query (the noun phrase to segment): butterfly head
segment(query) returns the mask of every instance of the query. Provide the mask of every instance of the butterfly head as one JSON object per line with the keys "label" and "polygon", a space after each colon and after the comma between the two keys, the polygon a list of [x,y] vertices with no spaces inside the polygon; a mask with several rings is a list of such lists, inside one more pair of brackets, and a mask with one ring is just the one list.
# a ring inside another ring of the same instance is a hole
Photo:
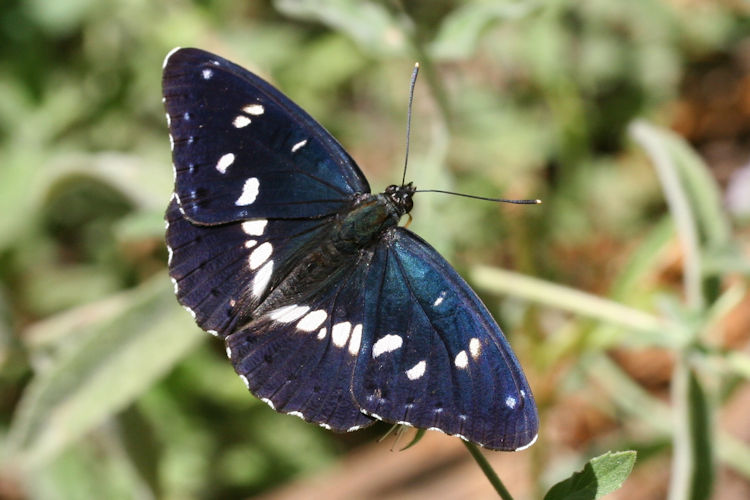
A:
{"label": "butterfly head", "polygon": [[410,183],[401,186],[395,185],[391,185],[386,188],[385,193],[386,197],[394,204],[400,216],[409,213],[413,207],[412,195],[416,192],[416,188],[411,181]]}

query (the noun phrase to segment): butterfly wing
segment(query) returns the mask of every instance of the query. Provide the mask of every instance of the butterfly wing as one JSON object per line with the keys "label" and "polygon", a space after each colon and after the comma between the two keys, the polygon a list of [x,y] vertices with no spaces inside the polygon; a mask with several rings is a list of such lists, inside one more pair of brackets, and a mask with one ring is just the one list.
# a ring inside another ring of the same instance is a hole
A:
{"label": "butterfly wing", "polygon": [[438,253],[414,234],[402,228],[390,229],[374,247],[363,250],[356,262],[343,266],[317,288],[300,293],[293,303],[268,313],[226,339],[229,358],[251,391],[280,412],[290,413],[340,432],[372,424],[373,418],[458,435],[492,449],[513,450],[529,445],[536,437],[538,420],[533,396],[506,339],[478,297]]}
{"label": "butterfly wing", "polygon": [[363,331],[364,295],[363,291],[368,270],[367,263],[372,254],[363,253],[358,260],[342,266],[314,289],[300,292],[292,303],[263,315],[243,329],[226,337],[227,353],[236,370],[252,393],[280,412],[289,413],[336,431],[350,431],[372,424],[374,419],[362,413],[352,397],[351,381]]}
{"label": "butterfly wing", "polygon": [[537,437],[538,419],[534,399],[518,362],[500,329],[478,297],[448,263],[431,247],[418,236],[403,228],[393,228],[387,232],[374,250],[365,284],[364,332],[353,378],[352,391],[359,407],[374,418],[440,430],[451,435],[457,435],[491,449],[513,450],[528,446]]}
{"label": "butterfly wing", "polygon": [[302,256],[326,235],[329,219],[256,219],[211,226],[197,225],[186,219],[174,197],[166,213],[167,228],[166,238],[169,255],[169,270],[178,300],[194,317],[199,326],[208,332],[222,337],[250,320],[254,311]]}
{"label": "butterfly wing", "polygon": [[172,144],[176,201],[189,221],[205,224],[214,224],[253,218],[311,218],[336,213],[349,206],[352,194],[370,192],[368,183],[358,167],[335,139],[319,124],[289,99],[258,76],[216,55],[197,49],[188,48],[174,50],[165,59],[163,75],[163,93]]}
{"label": "butterfly wing", "polygon": [[320,237],[332,216],[351,205],[354,193],[370,192],[368,184],[358,167],[332,136],[306,113],[261,78],[219,56],[197,49],[175,49],[164,61],[163,92],[172,145],[175,174],[175,193],[166,214],[170,272],[179,301],[194,315],[198,325],[211,333],[222,336],[251,319],[254,310],[297,261]]}

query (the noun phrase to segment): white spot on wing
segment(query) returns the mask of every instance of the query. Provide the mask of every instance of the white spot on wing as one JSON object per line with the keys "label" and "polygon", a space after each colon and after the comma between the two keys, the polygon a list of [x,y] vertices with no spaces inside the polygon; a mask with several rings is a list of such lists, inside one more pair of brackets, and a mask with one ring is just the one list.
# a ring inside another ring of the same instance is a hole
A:
{"label": "white spot on wing", "polygon": [[230,347],[228,345],[226,348],[226,355],[228,359],[231,359],[232,356]]}
{"label": "white spot on wing", "polygon": [[472,338],[469,343],[469,348],[472,358],[476,360],[478,357],[481,351],[481,345],[480,341],[476,338]]}
{"label": "white spot on wing", "polygon": [[255,177],[251,177],[244,182],[242,193],[235,203],[235,205],[239,206],[243,206],[252,204],[256,199],[259,192],[259,180]]}
{"label": "white spot on wing", "polygon": [[269,260],[266,264],[264,264],[256,274],[253,280],[253,295],[256,297],[260,297],[266,289],[271,278],[273,271],[273,260]]}
{"label": "white spot on wing", "polygon": [[264,112],[264,107],[260,104],[251,104],[242,108],[242,112],[243,111],[248,114],[256,116],[262,115]]}
{"label": "white spot on wing", "polygon": [[271,320],[283,323],[289,323],[298,319],[309,311],[309,306],[289,305],[277,309],[271,312],[269,316]]}
{"label": "white spot on wing", "polygon": [[440,294],[433,303],[433,307],[436,307],[440,305],[443,301],[446,295],[446,291],[444,291],[440,293]]}
{"label": "white spot on wing", "polygon": [[206,330],[206,332],[213,336],[219,337],[217,336],[219,335],[218,332],[215,330],[214,330],[208,329],[210,330]]}
{"label": "white spot on wing", "polygon": [[269,242],[265,242],[259,246],[252,251],[249,258],[249,265],[252,271],[261,266],[273,253],[273,245]]}
{"label": "white spot on wing", "polygon": [[232,153],[228,153],[221,156],[216,165],[216,169],[222,174],[225,174],[228,167],[232,165],[235,159],[235,155]]}
{"label": "white spot on wing", "polygon": [[265,403],[273,409],[275,410],[276,409],[273,403],[270,399],[266,398],[261,398],[261,401]]}
{"label": "white spot on wing", "polygon": [[375,358],[379,356],[384,353],[395,351],[401,347],[403,343],[403,339],[398,335],[393,334],[389,334],[377,340],[373,346],[372,357]]}
{"label": "white spot on wing", "polygon": [[213,75],[213,71],[212,70],[207,68],[202,70],[202,75],[205,80],[206,80],[210,79]]}
{"label": "white spot on wing", "polygon": [[513,409],[514,409],[517,403],[517,401],[515,397],[511,396],[507,396],[505,400],[505,404],[508,408]]}
{"label": "white spot on wing", "polygon": [[358,354],[361,344],[362,328],[362,324],[356,324],[352,330],[351,336],[348,349],[350,354],[354,356]]}
{"label": "white spot on wing", "polygon": [[467,367],[468,365],[468,357],[465,350],[462,350],[457,354],[455,358],[454,363],[456,367],[462,369]]}
{"label": "white spot on wing", "polygon": [[322,340],[326,337],[327,333],[327,329],[326,327],[322,327],[318,333],[317,338],[318,340]]}
{"label": "white spot on wing", "polygon": [[306,145],[307,141],[307,139],[300,141],[293,145],[291,149],[292,154],[301,148]]}
{"label": "white spot on wing", "polygon": [[423,361],[418,362],[415,366],[405,372],[407,376],[410,380],[416,380],[423,376],[425,372],[426,368],[426,360],[421,360]]}
{"label": "white spot on wing", "polygon": [[246,240],[244,244],[245,248],[249,249],[252,248],[257,244],[257,240],[251,239],[247,240]]}
{"label": "white spot on wing", "polygon": [[172,264],[171,263],[173,258],[173,251],[171,247],[167,245],[168,255],[168,266]]}
{"label": "white spot on wing", "polygon": [[194,310],[187,306],[183,305],[183,308],[191,315],[193,319],[196,319],[196,314]]}
{"label": "white spot on wing", "polygon": [[243,128],[250,124],[251,123],[251,119],[244,115],[239,115],[237,116],[236,116],[232,123],[235,128]]}
{"label": "white spot on wing", "polygon": [[289,415],[295,416],[297,417],[304,420],[305,418],[303,414],[301,412],[297,411],[292,411],[287,414]]}
{"label": "white spot on wing", "polygon": [[175,278],[171,278],[171,279],[173,286],[174,293],[177,295],[179,290],[179,288],[177,280]]}
{"label": "white spot on wing", "polygon": [[268,221],[264,219],[259,220],[254,220],[243,222],[241,226],[243,230],[246,234],[251,235],[259,236],[263,234]]}
{"label": "white spot on wing", "polygon": [[[169,133],[170,149],[172,151],[174,151],[174,140],[172,135],[170,134]],[[174,169],[174,164],[173,167]]]}
{"label": "white spot on wing", "polygon": [[297,325],[297,329],[304,331],[311,332],[316,329],[326,320],[327,316],[327,311],[320,309],[322,310],[316,310],[308,313],[299,321]]}
{"label": "white spot on wing", "polygon": [[249,385],[249,381],[246,376],[242,375],[239,375],[240,378],[248,389],[249,389],[250,383]]}
{"label": "white spot on wing", "polygon": [[168,53],[165,57],[164,61],[163,62],[163,70],[167,66],[169,58],[177,51],[180,50],[181,47],[176,47],[171,50]]}
{"label": "white spot on wing", "polygon": [[350,322],[346,321],[335,324],[332,328],[332,340],[335,346],[339,347],[343,347],[345,346],[350,334],[352,326]]}

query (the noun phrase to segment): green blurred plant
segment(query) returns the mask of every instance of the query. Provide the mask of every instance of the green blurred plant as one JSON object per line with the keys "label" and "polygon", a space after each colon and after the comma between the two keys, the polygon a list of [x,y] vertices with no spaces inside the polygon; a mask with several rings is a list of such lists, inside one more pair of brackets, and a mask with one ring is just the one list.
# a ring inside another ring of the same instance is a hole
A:
{"label": "green blurred plant", "polygon": [[[514,296],[598,320],[602,324],[586,335],[594,340],[601,335],[607,341],[586,349],[593,358],[586,365],[592,378],[604,387],[615,403],[636,423],[644,423],[658,434],[671,434],[673,464],[669,494],[671,499],[710,498],[715,474],[714,457],[749,478],[748,462],[750,447],[715,428],[714,416],[720,393],[708,394],[703,379],[714,379],[718,376],[747,378],[749,374],[750,356],[737,352],[720,352],[710,334],[747,292],[744,282],[722,290],[718,287],[747,261],[732,238],[729,221],[721,206],[718,188],[701,159],[679,138],[672,133],[643,122],[634,122],[630,129],[632,137],[647,151],[656,169],[667,200],[675,232],[684,254],[684,286],[682,292],[654,294],[650,308],[661,312],[657,316],[622,304],[493,268],[476,268],[471,276],[478,287],[497,293],[510,293]],[[675,352],[676,362],[672,378],[671,409],[643,391],[604,355],[604,349],[620,344],[626,334],[637,335],[631,341],[640,346],[653,345],[667,348]],[[627,300],[644,292],[637,286],[639,273],[633,276],[622,276],[621,281],[631,285],[619,287],[619,298]],[[671,239],[661,237],[661,245],[646,244],[647,254],[638,257],[654,263]],[[722,266],[704,267],[703,261],[723,262]]]}
{"label": "green blurred plant", "polygon": [[[482,195],[545,198],[542,208],[517,209],[428,195],[419,198],[412,227],[456,263],[501,262],[539,280],[488,266],[470,266],[470,281],[488,297],[503,294],[503,325],[509,332],[527,327],[528,335],[511,337],[524,365],[541,372],[574,363],[568,379],[585,378],[609,395],[611,419],[628,418],[620,438],[590,445],[594,451],[673,442],[673,498],[706,498],[719,462],[750,478],[748,446],[716,427],[712,417],[726,397],[722,381],[746,381],[750,374],[747,355],[715,346],[709,334],[744,296],[750,261],[740,251],[714,181],[696,154],[670,133],[642,123],[630,129],[658,170],[628,148],[627,127],[636,116],[664,116],[688,64],[713,51],[729,51],[743,33],[744,22],[733,7],[711,2],[686,9],[660,0],[565,2],[486,1],[388,2],[343,0],[252,2],[40,1],[11,0],[0,11],[0,332],[0,480],[18,483],[30,498],[245,497],[330,464],[347,444],[295,419],[278,416],[249,397],[226,364],[220,346],[207,343],[173,299],[165,274],[162,213],[171,189],[169,152],[158,89],[163,55],[175,45],[206,47],[245,64],[269,78],[325,124],[359,160],[374,185],[392,182],[400,165],[407,79],[415,58],[422,63],[427,91],[417,91],[410,175],[420,187],[453,189]],[[646,391],[607,356],[608,348],[654,345],[677,355],[670,407]],[[652,286],[659,258],[677,240],[685,255],[683,291]],[[568,252],[603,240],[630,250],[639,241],[628,262],[607,271],[602,262],[571,258]],[[547,474],[544,437],[534,448],[540,493],[562,478]],[[541,413],[567,395],[565,383],[557,394],[541,394]],[[613,280],[606,298],[580,291]],[[550,333],[538,324],[559,325]]]}

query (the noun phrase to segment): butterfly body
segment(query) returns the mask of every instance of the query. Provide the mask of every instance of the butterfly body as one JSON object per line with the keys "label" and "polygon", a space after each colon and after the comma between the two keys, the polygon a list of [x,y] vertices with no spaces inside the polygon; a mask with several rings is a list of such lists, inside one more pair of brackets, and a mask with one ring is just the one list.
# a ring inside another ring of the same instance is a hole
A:
{"label": "butterfly body", "polygon": [[520,367],[499,327],[476,295],[443,258],[422,239],[397,224],[412,207],[413,185],[389,186],[384,193],[372,194],[360,169],[331,135],[294,103],[262,79],[225,59],[197,49],[178,49],[165,60],[163,83],[175,173],[175,192],[166,215],[170,273],[178,299],[204,330],[224,339],[233,366],[252,393],[277,410],[340,432],[358,429],[379,420],[440,430],[494,449],[511,450],[525,447],[535,440],[538,423],[533,397]]}

